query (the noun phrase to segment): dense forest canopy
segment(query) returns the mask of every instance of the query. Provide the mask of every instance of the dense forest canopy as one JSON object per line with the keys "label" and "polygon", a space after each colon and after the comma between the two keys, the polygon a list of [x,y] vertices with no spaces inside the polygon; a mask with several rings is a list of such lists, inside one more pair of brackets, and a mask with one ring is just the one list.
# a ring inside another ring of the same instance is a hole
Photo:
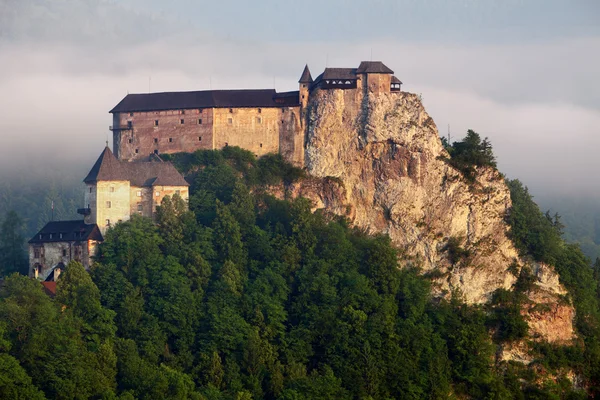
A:
{"label": "dense forest canopy", "polygon": [[[270,155],[259,159],[236,147],[220,151],[201,151],[169,157],[192,183],[188,210],[180,197],[166,198],[158,209],[156,224],[137,215],[107,232],[95,265],[88,275],[79,263],[70,263],[58,282],[56,298],[47,297],[38,282],[17,274],[8,275],[0,290],[0,398],[195,399],[413,399],[434,398],[513,399],[583,399],[587,395],[565,378],[564,371],[569,369],[580,375],[592,395],[600,390],[600,347],[598,293],[598,270],[593,270],[578,248],[561,241],[559,220],[541,212],[521,182],[508,181],[514,206],[508,218],[515,243],[525,257],[555,264],[577,310],[577,328],[582,340],[570,346],[535,345],[538,366],[556,379],[541,379],[532,368],[496,360],[498,346],[517,340],[530,340],[518,307],[531,278],[524,269],[513,291],[498,291],[488,306],[466,306],[457,292],[449,300],[431,299],[429,281],[419,273],[419,266],[401,258],[386,236],[371,236],[350,227],[345,220],[322,212],[313,213],[307,199],[277,200],[264,187],[303,178],[303,172],[284,163],[280,156]],[[468,175],[493,163],[490,143],[472,140],[475,150],[483,153],[483,159],[463,145],[456,167]]]}

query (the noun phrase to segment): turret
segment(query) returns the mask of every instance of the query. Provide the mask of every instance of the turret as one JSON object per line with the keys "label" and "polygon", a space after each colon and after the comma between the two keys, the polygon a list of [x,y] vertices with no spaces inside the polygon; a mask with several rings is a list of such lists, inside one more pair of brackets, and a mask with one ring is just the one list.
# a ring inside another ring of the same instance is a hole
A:
{"label": "turret", "polygon": [[302,110],[306,108],[308,102],[309,96],[310,86],[312,85],[313,81],[308,65],[306,65],[301,76],[299,80],[299,99],[301,106]]}

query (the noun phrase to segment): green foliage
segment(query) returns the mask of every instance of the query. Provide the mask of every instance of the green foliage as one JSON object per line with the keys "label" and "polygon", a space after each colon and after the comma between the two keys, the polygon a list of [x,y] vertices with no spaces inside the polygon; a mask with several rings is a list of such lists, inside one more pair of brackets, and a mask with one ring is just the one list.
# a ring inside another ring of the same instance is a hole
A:
{"label": "green foliage", "polygon": [[[68,265],[60,278],[55,299],[48,298],[37,281],[15,275],[6,280],[0,293],[0,394],[26,393],[28,398],[217,399],[372,399],[475,398],[479,399],[548,398],[559,392],[565,399],[575,395],[562,381],[544,388],[511,365],[499,371],[494,364],[495,349],[488,330],[494,329],[502,341],[523,338],[527,328],[519,318],[523,293],[532,288],[532,274],[521,268],[515,292],[498,292],[490,309],[463,304],[457,295],[449,301],[431,300],[431,283],[414,267],[399,268],[399,255],[387,236],[371,236],[350,228],[345,220],[312,212],[308,200],[280,201],[264,193],[263,186],[287,183],[302,175],[275,155],[258,159],[238,147],[219,151],[202,151],[170,157],[192,182],[189,212],[179,197],[165,198],[157,210],[156,223],[136,215],[108,231],[90,275],[77,262]],[[585,274],[576,250],[565,246],[562,252],[553,253],[563,280],[572,291],[578,310],[578,327],[589,330],[584,349],[564,348],[539,348],[548,358],[547,367],[578,366],[594,389],[600,375],[600,342],[594,340],[596,293],[592,270]],[[461,247],[460,238],[450,238],[446,249],[455,265],[468,260],[469,253]],[[523,251],[537,246],[528,235],[521,237]],[[466,151],[457,159],[472,160]]]}
{"label": "green foliage", "polygon": [[527,255],[538,261],[553,264],[560,277],[560,281],[568,290],[576,310],[576,327],[584,342],[583,357],[574,358],[569,366],[581,372],[585,378],[590,395],[594,396],[600,393],[600,305],[598,301],[599,286],[598,273],[591,267],[591,263],[577,246],[565,244],[561,238],[562,224],[558,215],[551,216],[549,212],[542,213],[525,186],[517,180],[507,181],[511,193],[512,207],[507,219],[511,227],[511,238],[523,255]]}
{"label": "green foliage", "polygon": [[23,229],[23,222],[16,212],[9,211],[0,225],[0,278],[16,272],[26,275],[28,274],[28,262],[27,255],[24,248],[24,240],[22,235]]}
{"label": "green foliage", "polygon": [[474,182],[476,177],[476,167],[489,167],[496,168],[496,161],[493,153],[491,144],[486,136],[482,141],[479,134],[474,131],[469,129],[463,141],[453,142],[451,146],[446,139],[442,137],[442,144],[448,152],[450,156],[448,163],[463,173],[463,175],[468,182]]}
{"label": "green foliage", "polygon": [[464,240],[464,238],[450,237],[445,245],[444,249],[448,254],[448,258],[453,266],[461,261],[467,261],[470,255],[470,251],[463,248],[461,244]]}

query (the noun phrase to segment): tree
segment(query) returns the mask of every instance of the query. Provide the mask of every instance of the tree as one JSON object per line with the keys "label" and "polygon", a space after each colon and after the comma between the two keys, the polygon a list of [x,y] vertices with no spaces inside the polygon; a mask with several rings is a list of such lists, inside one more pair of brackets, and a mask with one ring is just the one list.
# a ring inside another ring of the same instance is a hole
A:
{"label": "tree", "polygon": [[81,263],[73,261],[66,266],[65,270],[61,275],[57,285],[56,296],[56,301],[65,306],[75,317],[80,318],[83,323],[81,329],[84,336],[91,344],[93,349],[97,350],[101,343],[106,340],[114,337],[116,329],[113,320],[116,312],[103,308],[100,301],[100,293],[90,276]]}
{"label": "tree", "polygon": [[476,173],[475,167],[489,167],[496,168],[496,161],[492,149],[491,143],[487,137],[482,141],[479,134],[474,131],[469,129],[463,141],[455,142],[450,147],[445,139],[442,143],[451,157],[448,161],[451,165],[463,173],[464,177],[470,182],[474,182]]}
{"label": "tree", "polygon": [[20,217],[14,211],[10,211],[5,217],[0,227],[0,277],[5,276],[11,273],[16,272],[26,275],[28,274],[28,265],[27,256],[24,247],[24,240],[22,235],[23,223]]}

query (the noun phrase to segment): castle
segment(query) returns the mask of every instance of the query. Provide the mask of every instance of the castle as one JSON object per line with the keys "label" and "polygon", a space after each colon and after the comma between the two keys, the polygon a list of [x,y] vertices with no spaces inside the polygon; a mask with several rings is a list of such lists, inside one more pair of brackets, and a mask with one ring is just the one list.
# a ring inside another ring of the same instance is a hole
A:
{"label": "castle", "polygon": [[371,94],[400,92],[402,82],[394,76],[394,72],[380,61],[364,61],[356,68],[326,68],[314,81],[307,65],[303,70],[297,91],[278,93],[274,90],[225,90],[136,94],[128,94],[110,112],[113,116],[113,153],[107,145],[85,179],[84,207],[77,211],[84,216],[83,220],[67,221],[51,221],[29,241],[30,276],[44,280],[56,280],[64,267],[71,260],[80,261],[86,268],[90,267],[98,245],[109,228],[116,223],[129,220],[133,213],[152,218],[164,197],[177,194],[187,201],[189,196],[188,184],[171,163],[162,161],[160,154],[195,151],[201,149],[218,149],[228,146],[239,146],[260,156],[269,153],[279,153],[290,163],[302,167],[304,163],[304,149],[307,125],[306,121],[310,98],[319,90],[341,90],[348,110],[355,113],[365,97]]}
{"label": "castle", "polygon": [[189,185],[171,163],[164,162],[157,156],[148,161],[130,162],[118,160],[107,145],[83,181],[86,185],[84,197],[85,207],[78,209],[78,213],[83,215],[83,220],[65,221],[50,221],[29,242],[29,254],[30,276],[44,280],[55,281],[65,266],[71,261],[80,261],[88,270],[93,260],[97,245],[103,241],[103,236],[110,227],[119,222],[129,220],[132,215],[136,214],[151,218],[155,216],[156,207],[160,205],[165,196],[178,195],[187,202],[189,195]]}
{"label": "castle", "polygon": [[279,153],[288,161],[297,166],[302,166],[304,158],[305,119],[310,97],[316,90],[329,90],[336,89],[347,91],[347,95],[356,99],[370,93],[374,94],[400,92],[402,82],[394,76],[394,72],[380,61],[360,62],[359,68],[327,68],[314,81],[307,65],[300,78],[298,91],[278,93],[274,89],[244,90],[222,90],[136,94],[128,94],[110,112],[113,117],[113,125],[109,128],[113,133],[114,153],[118,159],[127,161],[146,160],[151,156],[165,153],[190,152],[200,149],[218,149],[228,146],[237,146],[251,151],[259,156],[269,153]]}

